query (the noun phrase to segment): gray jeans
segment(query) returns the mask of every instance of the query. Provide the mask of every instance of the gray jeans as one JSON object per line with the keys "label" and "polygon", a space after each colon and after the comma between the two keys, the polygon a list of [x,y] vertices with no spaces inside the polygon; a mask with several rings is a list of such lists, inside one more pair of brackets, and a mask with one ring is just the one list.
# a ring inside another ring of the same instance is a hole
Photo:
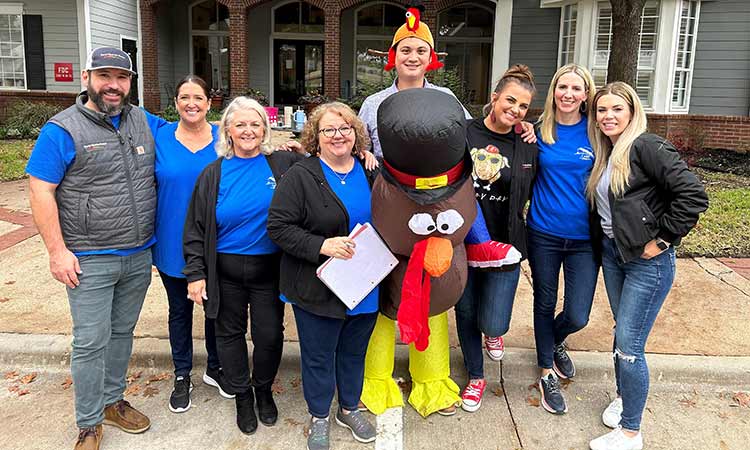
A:
{"label": "gray jeans", "polygon": [[73,289],[67,289],[73,324],[73,336],[71,368],[75,391],[76,422],[79,428],[95,426],[102,423],[104,407],[121,399],[126,386],[126,374],[132,349],[133,334],[151,279],[152,250],[148,249],[129,256],[105,255],[91,255],[78,257],[82,273],[79,275],[80,285]]}

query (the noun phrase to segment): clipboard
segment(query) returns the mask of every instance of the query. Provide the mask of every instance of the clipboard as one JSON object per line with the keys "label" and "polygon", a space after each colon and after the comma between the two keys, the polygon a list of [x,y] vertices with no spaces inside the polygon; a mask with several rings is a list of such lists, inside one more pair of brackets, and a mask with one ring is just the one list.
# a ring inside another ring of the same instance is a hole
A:
{"label": "clipboard", "polygon": [[370,223],[364,224],[357,224],[349,236],[355,241],[356,245],[354,256],[348,260],[339,259],[331,257],[315,270],[318,277],[351,311],[397,266],[398,261]]}

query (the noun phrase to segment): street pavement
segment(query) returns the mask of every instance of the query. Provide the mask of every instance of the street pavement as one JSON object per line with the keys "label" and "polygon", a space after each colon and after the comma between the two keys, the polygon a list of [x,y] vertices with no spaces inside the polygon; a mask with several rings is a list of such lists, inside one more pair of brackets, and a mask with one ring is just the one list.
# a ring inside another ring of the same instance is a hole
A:
{"label": "street pavement", "polygon": [[[642,423],[647,449],[750,449],[750,282],[747,277],[748,259],[678,259],[676,282],[658,318],[647,347],[652,389]],[[590,439],[606,432],[599,415],[614,395],[611,352],[612,321],[601,277],[588,327],[567,340],[579,373],[564,389],[570,412],[560,417],[546,413],[539,405],[539,394],[533,386],[536,376],[529,267],[525,266],[515,301],[511,330],[506,337],[508,351],[502,364],[486,359],[486,375],[490,384],[478,413],[458,412],[453,418],[434,415],[424,420],[408,406],[371,419],[380,427],[375,445],[354,443],[349,432],[332,423],[332,449],[487,449],[585,449]],[[29,218],[26,182],[0,183],[0,424],[0,449],[70,449],[74,442],[73,389],[69,384],[71,325],[64,287],[50,277],[45,249]],[[167,333],[167,301],[158,273],[154,274],[136,333],[127,399],[150,416],[154,425],[145,434],[133,436],[105,426],[103,449],[304,449],[306,414],[299,373],[299,348],[292,312],[287,310],[284,357],[275,389],[280,411],[280,421],[271,429],[261,426],[254,436],[241,435],[234,423],[234,404],[200,382],[205,362],[201,313],[195,311],[195,356],[193,406],[186,414],[172,414],[166,407],[173,380]],[[467,382],[451,314],[452,377],[461,386]],[[397,350],[395,377],[403,379],[402,388],[408,395],[407,348],[401,344]]]}

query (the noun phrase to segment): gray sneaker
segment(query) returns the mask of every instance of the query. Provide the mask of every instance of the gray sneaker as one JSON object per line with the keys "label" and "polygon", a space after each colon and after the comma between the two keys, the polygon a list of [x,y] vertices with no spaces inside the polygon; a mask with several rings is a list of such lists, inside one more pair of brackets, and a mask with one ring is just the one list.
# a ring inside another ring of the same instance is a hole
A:
{"label": "gray sneaker", "polygon": [[307,441],[307,450],[329,450],[330,444],[330,420],[311,417],[310,430]]}
{"label": "gray sneaker", "polygon": [[367,443],[375,441],[377,433],[374,427],[367,419],[361,411],[357,410],[352,411],[345,415],[340,407],[336,415],[336,421],[338,425],[345,427],[351,430],[353,436],[358,442]]}

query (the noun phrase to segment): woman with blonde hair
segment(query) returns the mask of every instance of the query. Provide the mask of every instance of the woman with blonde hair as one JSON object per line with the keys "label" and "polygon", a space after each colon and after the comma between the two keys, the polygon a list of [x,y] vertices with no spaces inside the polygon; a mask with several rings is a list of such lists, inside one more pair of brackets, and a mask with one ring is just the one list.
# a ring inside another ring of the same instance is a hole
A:
{"label": "woman with blonde hair", "polygon": [[[594,162],[594,154],[587,135],[588,106],[595,93],[594,82],[588,70],[575,64],[568,64],[558,69],[551,82],[538,128],[539,166],[527,218],[528,232],[528,256],[533,279],[534,309],[534,329],[538,366],[540,370],[539,386],[542,407],[550,413],[562,414],[568,411],[558,379],[569,379],[575,375],[575,367],[566,350],[566,338],[584,327],[589,319],[599,267],[594,255],[589,224],[589,206],[585,196],[585,187]],[[561,266],[564,272],[564,308],[555,316]]]}
{"label": "woman with blonde hair", "polygon": [[639,428],[649,389],[649,375],[644,353],[647,338],[674,280],[675,272],[675,246],[697,223],[700,213],[708,208],[708,199],[702,184],[681,159],[672,145],[663,138],[646,132],[646,116],[638,96],[632,87],[622,82],[613,82],[598,90],[593,100],[589,133],[596,159],[586,190],[588,201],[597,208],[597,224],[602,232],[602,267],[606,289],[615,323],[614,351],[613,356],[618,397],[602,413],[602,422],[614,430],[590,442],[591,450],[639,450],[643,448],[643,438]]}
{"label": "woman with blonde hair", "polygon": [[350,259],[356,250],[354,241],[348,236],[356,225],[371,221],[371,186],[378,171],[367,170],[359,156],[370,144],[364,124],[348,106],[337,101],[316,107],[302,132],[301,147],[312,155],[290,169],[279,185],[268,213],[268,235],[282,250],[280,288],[282,301],[292,304],[300,342],[300,359],[304,397],[311,417],[307,448],[311,450],[328,450],[330,443],[330,409],[334,394],[338,394],[338,407],[334,416],[337,424],[350,430],[358,442],[373,442],[376,436],[375,428],[357,407],[362,390],[366,349],[376,321],[378,306],[378,287],[351,310],[316,276],[316,269],[329,258]]}
{"label": "woman with blonde hair", "polygon": [[[186,263],[183,271],[188,281],[188,297],[197,304],[204,306],[206,317],[214,320],[218,354],[229,394],[235,394],[237,425],[244,434],[251,434],[256,431],[258,419],[267,427],[275,424],[278,414],[271,390],[282,356],[284,306],[279,300],[279,268],[280,250],[271,240],[266,231],[268,210],[277,183],[288,168],[303,157],[293,152],[274,152],[270,147],[270,124],[264,109],[258,102],[246,97],[237,97],[227,107],[220,122],[216,152],[219,158],[204,169],[195,185],[185,224],[183,248]],[[254,347],[251,379],[246,339],[248,320],[248,305],[250,312],[250,332]],[[258,417],[253,405],[257,400]]]}

